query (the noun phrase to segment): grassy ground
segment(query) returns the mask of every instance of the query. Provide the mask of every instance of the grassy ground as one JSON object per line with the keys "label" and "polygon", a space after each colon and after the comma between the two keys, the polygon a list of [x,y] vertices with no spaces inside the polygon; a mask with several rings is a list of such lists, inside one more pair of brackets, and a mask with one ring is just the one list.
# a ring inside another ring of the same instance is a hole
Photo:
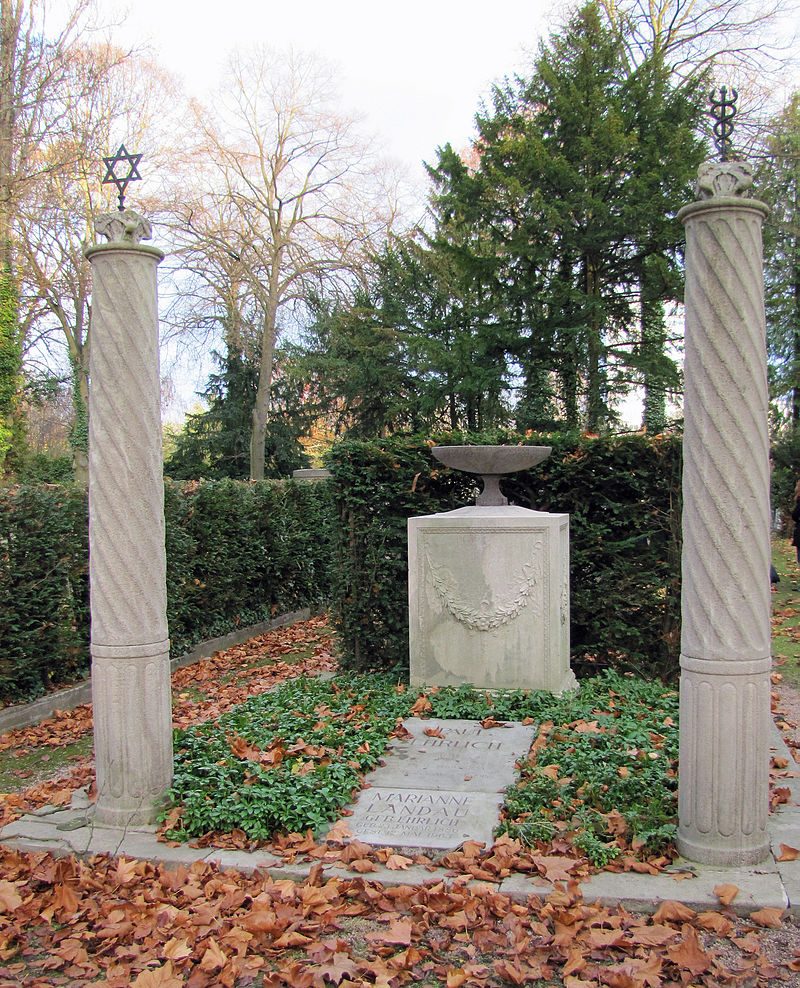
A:
{"label": "grassy ground", "polygon": [[795,548],[790,545],[788,539],[775,539],[773,543],[773,562],[780,577],[780,582],[773,586],[772,599],[772,627],[773,657],[785,682],[796,689],[800,690],[800,566],[797,561]]}

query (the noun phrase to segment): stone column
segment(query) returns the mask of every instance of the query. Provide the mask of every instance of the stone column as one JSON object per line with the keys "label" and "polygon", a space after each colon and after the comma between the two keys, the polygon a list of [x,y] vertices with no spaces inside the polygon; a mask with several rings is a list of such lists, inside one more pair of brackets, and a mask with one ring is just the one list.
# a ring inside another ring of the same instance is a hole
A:
{"label": "stone column", "polygon": [[770,694],[770,566],[768,405],[761,227],[768,210],[763,203],[742,196],[752,182],[751,168],[742,162],[704,163],[697,178],[700,198],[677,213],[686,226],[685,371],[679,809],[678,851],[689,859],[710,864],[743,865],[759,862],[770,853],[767,831]]}
{"label": "stone column", "polygon": [[110,241],[87,249],[93,276],[90,364],[89,423],[89,523],[92,680],[96,769],[98,794],[95,816],[97,823],[121,827],[152,822],[172,776],[172,740],[169,647],[166,613],[166,576],[161,438],[156,269],[164,254],[138,242],[151,236],[150,223],[131,210],[99,217],[96,230]]}

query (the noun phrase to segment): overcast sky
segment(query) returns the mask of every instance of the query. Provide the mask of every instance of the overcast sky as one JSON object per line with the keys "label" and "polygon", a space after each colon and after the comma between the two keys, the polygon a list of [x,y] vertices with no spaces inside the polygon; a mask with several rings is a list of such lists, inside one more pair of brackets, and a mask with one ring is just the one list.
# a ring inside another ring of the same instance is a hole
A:
{"label": "overcast sky", "polygon": [[488,93],[491,83],[524,68],[553,21],[553,0],[397,0],[235,0],[96,0],[102,19],[124,20],[114,31],[114,38],[124,45],[148,42],[165,68],[182,77],[191,93],[199,96],[215,82],[229,49],[255,42],[319,52],[339,67],[343,110],[364,114],[366,129],[376,135],[388,154],[408,164],[413,178],[423,179],[422,160],[435,161],[435,148],[448,142],[459,149],[467,143],[480,98]]}

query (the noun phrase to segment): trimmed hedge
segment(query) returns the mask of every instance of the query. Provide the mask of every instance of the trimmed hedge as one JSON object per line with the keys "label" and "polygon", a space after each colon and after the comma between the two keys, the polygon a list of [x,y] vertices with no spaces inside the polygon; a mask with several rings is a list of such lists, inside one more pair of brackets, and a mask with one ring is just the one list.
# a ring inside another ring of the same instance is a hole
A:
{"label": "trimmed hedge", "polygon": [[88,670],[89,602],[87,501],[85,487],[47,485],[17,487],[0,491],[0,696],[5,701],[31,698],[43,692],[45,687],[74,682]]}
{"label": "trimmed hedge", "polygon": [[[293,609],[324,601],[329,595],[330,528],[331,508],[327,485],[271,481],[254,484],[225,480],[178,484],[165,482],[168,612],[172,656],[180,655],[201,641]],[[89,672],[88,518],[85,488],[54,486],[20,486],[0,491],[0,698],[4,703],[30,699],[53,687],[75,681]]]}
{"label": "trimmed hedge", "polygon": [[[479,441],[551,445],[554,452],[541,466],[510,476],[501,483],[511,502],[540,510],[570,513],[571,571],[571,644],[573,669],[581,676],[605,667],[673,680],[678,674],[679,652],[681,468],[681,440],[671,437],[649,438],[641,434],[604,438],[571,435],[525,436],[503,433]],[[451,510],[473,502],[478,480],[443,466],[430,455],[430,445],[467,442],[461,434],[447,434],[432,440],[409,436],[370,442],[345,441],[336,445],[327,456],[339,515],[332,601],[345,666],[358,670],[408,667],[407,546],[406,519],[411,516]]]}

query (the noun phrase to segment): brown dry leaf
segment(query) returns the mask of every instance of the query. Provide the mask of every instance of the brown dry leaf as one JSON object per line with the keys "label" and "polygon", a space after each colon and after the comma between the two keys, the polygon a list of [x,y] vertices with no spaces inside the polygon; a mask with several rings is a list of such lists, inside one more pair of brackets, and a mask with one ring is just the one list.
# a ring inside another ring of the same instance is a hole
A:
{"label": "brown dry leaf", "polygon": [[430,737],[443,738],[446,736],[445,735],[438,726],[435,728],[425,728],[423,734]]}
{"label": "brown dry leaf", "polygon": [[382,940],[386,943],[404,946],[410,946],[412,933],[412,924],[410,921],[396,920],[391,923],[387,932],[382,936]]}
{"label": "brown dry leaf", "polygon": [[494,969],[497,975],[507,981],[515,985],[523,985],[527,982],[527,977],[524,969],[519,962],[500,960],[495,962]]}
{"label": "brown dry leaf", "polygon": [[718,912],[706,911],[698,915],[695,921],[696,925],[703,929],[717,934],[724,937],[728,936],[733,928],[732,922]]}
{"label": "brown dry leaf", "polygon": [[687,924],[682,927],[683,940],[679,943],[669,947],[667,952],[671,960],[677,965],[695,976],[711,968],[712,959],[702,948],[695,930]]}
{"label": "brown dry leaf", "polygon": [[164,965],[154,970],[146,970],[141,972],[134,980],[131,984],[131,988],[183,988],[184,982],[182,977],[174,975],[171,961],[168,960]]}
{"label": "brown dry leaf", "polygon": [[730,905],[739,893],[739,889],[737,886],[730,884],[724,884],[714,887],[714,894],[717,896],[722,906],[726,906]]}
{"label": "brown dry leaf", "polygon": [[269,905],[261,902],[254,902],[252,911],[238,920],[247,931],[254,933],[266,933],[272,935],[279,933],[282,928],[277,921],[276,915]]}
{"label": "brown dry leaf", "polygon": [[347,863],[364,858],[372,852],[372,846],[356,838],[351,841],[344,847],[339,856],[343,862]]}
{"label": "brown dry leaf", "polygon": [[117,860],[116,865],[115,878],[120,885],[129,884],[135,880],[142,865],[142,862],[132,859],[122,857]]}
{"label": "brown dry leaf", "polygon": [[414,715],[428,712],[432,710],[432,705],[425,695],[423,693],[419,693],[417,699],[410,709],[410,714]]}
{"label": "brown dry leaf", "polygon": [[760,936],[752,930],[742,937],[731,937],[732,942],[743,951],[750,954],[760,954],[762,945]]}
{"label": "brown dry leaf", "polygon": [[657,923],[668,922],[691,922],[698,916],[694,910],[680,902],[673,900],[665,900],[661,904],[656,912],[653,916],[653,921]]}
{"label": "brown dry leaf", "polygon": [[780,844],[781,855],[775,860],[780,861],[795,861],[800,853],[800,849],[791,846],[783,843]]}
{"label": "brown dry leaf", "polygon": [[201,959],[200,966],[203,970],[209,973],[219,968],[224,967],[227,961],[227,956],[213,937],[211,937]]}
{"label": "brown dry leaf", "polygon": [[409,865],[413,863],[412,859],[398,853],[390,855],[386,860],[385,863],[386,868],[390,870],[406,870]]}
{"label": "brown dry leaf", "polygon": [[361,874],[377,871],[377,866],[371,861],[365,858],[361,858],[349,862],[349,868]]}
{"label": "brown dry leaf", "polygon": [[617,929],[613,929],[591,928],[586,936],[588,946],[592,949],[602,949],[611,946],[615,946],[622,942],[624,938],[624,931]]}
{"label": "brown dry leaf", "polygon": [[577,733],[583,733],[600,734],[605,733],[604,729],[599,727],[597,720],[589,722],[583,721],[576,722],[570,727]]}
{"label": "brown dry leaf", "polygon": [[609,834],[613,836],[622,836],[626,834],[628,830],[628,825],[623,815],[617,810],[613,810],[603,816],[607,822],[607,829]]}
{"label": "brown dry leaf", "polygon": [[330,829],[327,834],[325,839],[329,842],[333,842],[342,843],[353,836],[351,831],[348,826],[347,822],[344,818],[340,818]]}
{"label": "brown dry leaf", "polygon": [[673,928],[662,924],[657,925],[636,927],[629,931],[629,935],[627,941],[639,946],[646,946],[655,947],[662,946],[679,935],[679,932]]}
{"label": "brown dry leaf", "polygon": [[173,937],[163,946],[160,952],[161,956],[169,960],[180,960],[192,956],[193,952],[185,939],[180,939]]}
{"label": "brown dry leaf", "polygon": [[446,981],[446,988],[461,988],[465,983],[468,977],[468,976],[465,970],[461,968],[455,969],[451,968],[447,970]]}
{"label": "brown dry leaf", "polygon": [[314,941],[313,938],[306,936],[295,931],[288,931],[272,943],[274,948],[287,948],[302,947]]}
{"label": "brown dry leaf", "polygon": [[534,855],[531,860],[543,877],[550,882],[571,880],[570,871],[580,863],[577,859],[560,856],[544,856]]}
{"label": "brown dry leaf", "polygon": [[761,926],[775,929],[780,928],[782,924],[783,910],[772,907],[765,907],[749,914],[751,920]]}
{"label": "brown dry leaf", "polygon": [[72,889],[68,885],[60,884],[55,887],[53,901],[55,908],[68,916],[72,916],[78,911],[79,901]]}
{"label": "brown dry leaf", "polygon": [[337,951],[333,955],[327,962],[323,963],[319,967],[319,973],[335,984],[339,984],[346,975],[348,976],[357,971],[357,964],[348,954],[342,951]]}
{"label": "brown dry leaf", "polygon": [[491,716],[489,716],[480,721],[481,725],[484,729],[489,729],[493,728],[504,727],[505,723],[497,720]]}
{"label": "brown dry leaf", "polygon": [[562,972],[562,976],[566,976],[579,973],[587,966],[582,947],[576,946],[571,949],[564,964]]}
{"label": "brown dry leaf", "polygon": [[14,884],[6,880],[0,880],[0,912],[5,912],[13,914],[21,905],[23,900]]}
{"label": "brown dry leaf", "polygon": [[414,947],[410,947],[391,957],[387,962],[389,966],[398,970],[408,970],[412,968],[422,960],[422,955],[419,950]]}

